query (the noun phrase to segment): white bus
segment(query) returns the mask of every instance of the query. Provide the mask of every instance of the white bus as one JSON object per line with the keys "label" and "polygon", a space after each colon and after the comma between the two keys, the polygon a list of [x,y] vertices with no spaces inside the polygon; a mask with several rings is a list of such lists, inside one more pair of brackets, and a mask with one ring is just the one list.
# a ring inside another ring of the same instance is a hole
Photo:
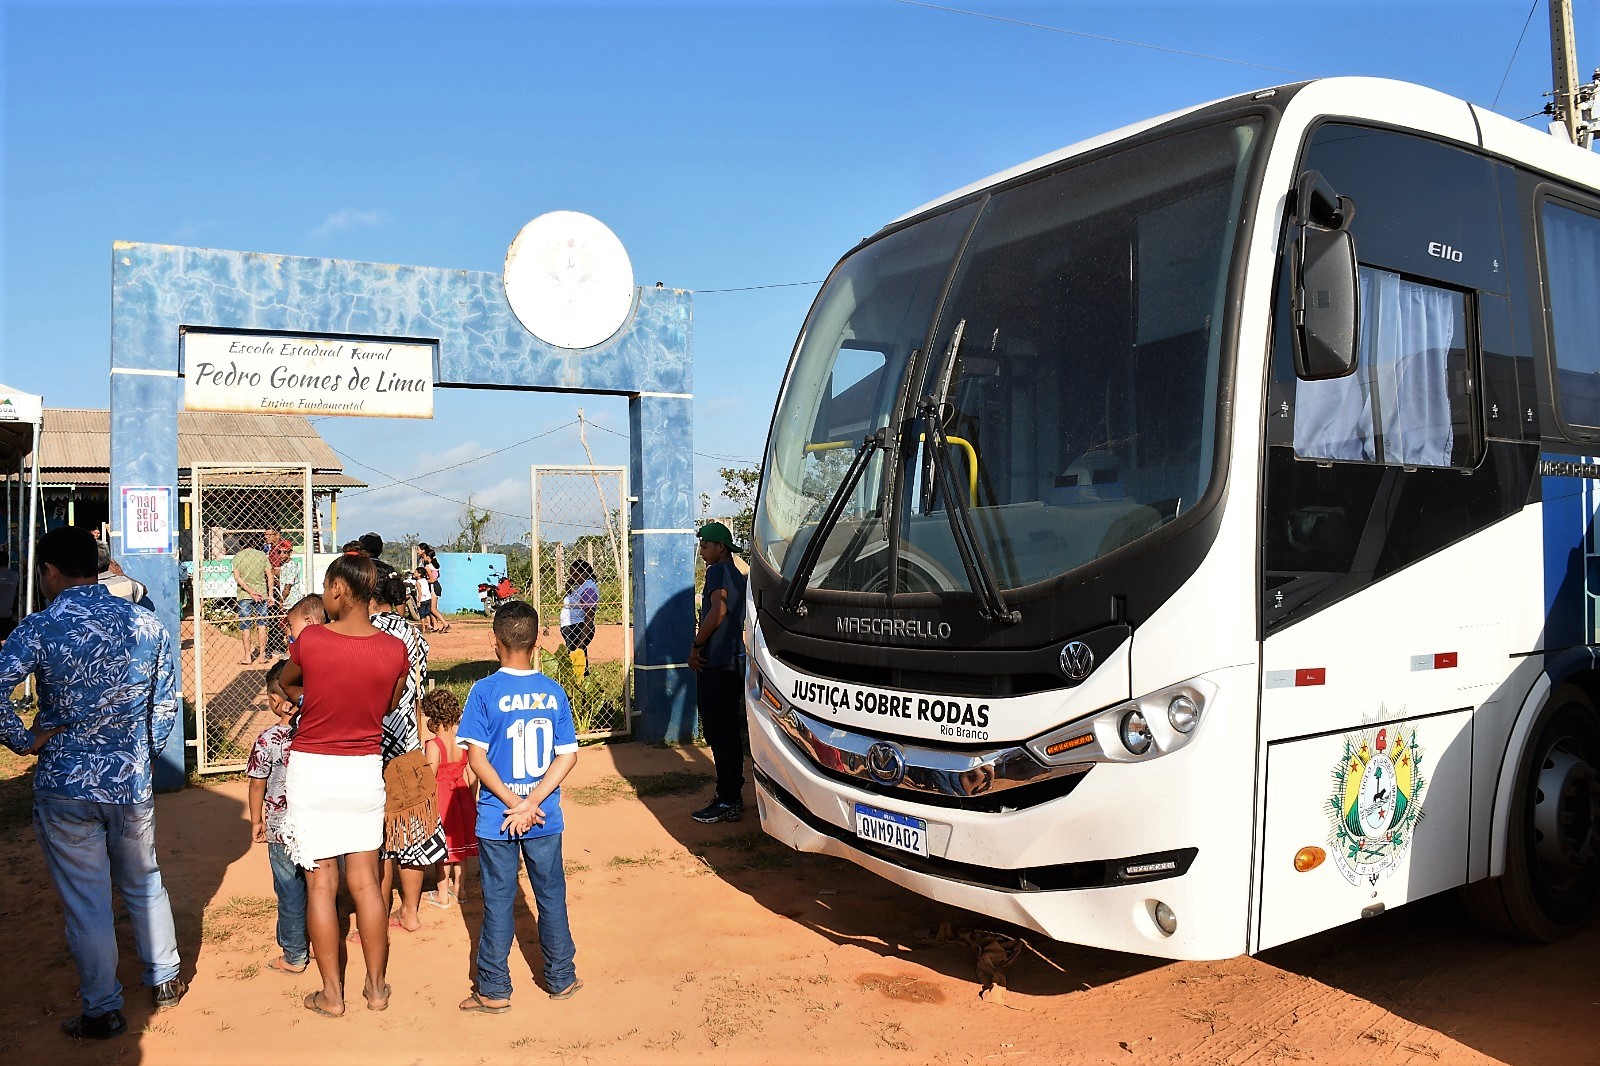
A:
{"label": "white bus", "polygon": [[918,893],[1076,943],[1170,958],[1215,959],[1261,950],[1460,885],[1475,917],[1513,933],[1549,941],[1587,923],[1600,893],[1600,689],[1595,608],[1600,601],[1600,391],[1600,158],[1467,103],[1409,83],[1333,78],[1267,90],[1164,116],[1018,166],[894,221],[839,261],[807,316],[774,414],[752,540],[747,693],[759,807],[765,832],[797,849],[839,856]]}

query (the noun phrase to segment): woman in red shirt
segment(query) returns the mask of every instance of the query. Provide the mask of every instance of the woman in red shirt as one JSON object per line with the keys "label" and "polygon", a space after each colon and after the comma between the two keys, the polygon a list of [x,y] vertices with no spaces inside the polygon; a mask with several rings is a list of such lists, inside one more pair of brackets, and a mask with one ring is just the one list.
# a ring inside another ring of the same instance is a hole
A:
{"label": "woman in red shirt", "polygon": [[383,841],[385,796],[381,757],[382,718],[398,705],[405,688],[408,660],[403,642],[371,625],[368,609],[377,580],[377,570],[366,556],[345,554],[328,566],[322,595],[329,623],[306,628],[292,645],[280,685],[302,705],[288,760],[286,783],[290,852],[307,871],[307,926],[324,988],[303,1000],[309,1011],[336,1017],[345,1012],[339,956],[340,932],[336,909],[340,856],[356,913],[368,978],[363,990],[370,1010],[386,1010],[391,989],[386,982],[388,909],[379,888],[379,849]]}

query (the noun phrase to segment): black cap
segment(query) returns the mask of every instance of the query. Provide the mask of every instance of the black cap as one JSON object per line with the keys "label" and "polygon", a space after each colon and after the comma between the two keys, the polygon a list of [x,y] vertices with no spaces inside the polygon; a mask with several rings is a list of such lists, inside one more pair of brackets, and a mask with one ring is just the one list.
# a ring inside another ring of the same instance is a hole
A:
{"label": "black cap", "polygon": [[380,535],[374,532],[369,532],[362,535],[358,540],[361,549],[374,559],[378,558],[383,552],[384,543]]}

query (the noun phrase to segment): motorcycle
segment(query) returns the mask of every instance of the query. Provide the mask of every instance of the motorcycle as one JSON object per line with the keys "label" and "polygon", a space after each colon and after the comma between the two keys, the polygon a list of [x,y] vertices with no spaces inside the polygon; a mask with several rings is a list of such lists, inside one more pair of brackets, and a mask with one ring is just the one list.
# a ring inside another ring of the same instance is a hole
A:
{"label": "motorcycle", "polygon": [[483,610],[487,618],[492,620],[497,609],[504,603],[516,597],[517,593],[507,576],[497,574],[491,570],[488,581],[478,583],[477,590]]}

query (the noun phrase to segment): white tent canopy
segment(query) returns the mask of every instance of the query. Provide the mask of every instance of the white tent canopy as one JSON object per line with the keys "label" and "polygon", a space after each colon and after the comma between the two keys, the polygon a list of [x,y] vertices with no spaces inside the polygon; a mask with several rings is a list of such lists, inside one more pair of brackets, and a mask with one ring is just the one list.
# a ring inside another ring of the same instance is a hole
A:
{"label": "white tent canopy", "polygon": [[[22,392],[0,384],[0,469],[7,474],[16,469],[15,495],[7,500],[7,515],[13,521],[17,521],[23,510],[23,483],[24,461],[31,456],[31,475],[28,479],[27,525],[19,540],[26,544],[27,588],[21,600],[21,613],[25,614],[33,604],[35,568],[32,564],[39,516],[39,439],[43,415],[42,396]],[[13,569],[25,557],[18,554],[19,545],[11,544],[8,537],[7,547]],[[8,590],[0,590],[0,611],[10,607]],[[0,576],[1,583],[7,576]]]}

